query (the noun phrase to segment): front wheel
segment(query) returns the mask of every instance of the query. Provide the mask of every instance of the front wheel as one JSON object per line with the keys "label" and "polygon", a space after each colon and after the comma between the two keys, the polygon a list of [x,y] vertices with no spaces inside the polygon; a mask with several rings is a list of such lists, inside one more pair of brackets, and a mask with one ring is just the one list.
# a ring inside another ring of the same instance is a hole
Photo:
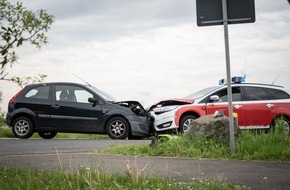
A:
{"label": "front wheel", "polygon": [[20,117],[16,119],[15,119],[14,123],[13,121],[12,130],[13,134],[18,138],[22,139],[26,139],[30,138],[33,134],[34,132],[33,125],[30,119],[26,117]]}
{"label": "front wheel", "polygon": [[120,117],[115,117],[111,119],[110,119],[107,126],[107,133],[110,138],[115,139],[124,139],[128,137],[129,128],[129,124],[128,123],[124,118]]}
{"label": "front wheel", "polygon": [[178,130],[180,133],[183,133],[187,131],[191,125],[191,122],[197,118],[196,116],[190,115],[186,115],[187,116],[183,116],[181,119],[180,124]]}
{"label": "front wheel", "polygon": [[38,132],[39,136],[43,138],[44,139],[50,139],[54,138],[57,134],[57,132]]}

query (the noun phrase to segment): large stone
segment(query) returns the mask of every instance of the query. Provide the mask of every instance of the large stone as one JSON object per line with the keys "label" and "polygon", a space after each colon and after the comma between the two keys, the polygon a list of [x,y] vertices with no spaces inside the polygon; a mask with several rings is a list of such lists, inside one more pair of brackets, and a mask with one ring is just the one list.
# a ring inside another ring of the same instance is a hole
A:
{"label": "large stone", "polygon": [[[197,119],[192,122],[188,130],[186,130],[185,134],[191,136],[195,135],[196,136],[208,138],[213,139],[220,143],[229,143],[230,141],[229,122],[229,118],[219,113],[214,113],[216,114],[208,115],[204,116]],[[237,120],[235,119],[234,125],[235,137],[238,137],[240,133],[240,129],[237,126]]]}

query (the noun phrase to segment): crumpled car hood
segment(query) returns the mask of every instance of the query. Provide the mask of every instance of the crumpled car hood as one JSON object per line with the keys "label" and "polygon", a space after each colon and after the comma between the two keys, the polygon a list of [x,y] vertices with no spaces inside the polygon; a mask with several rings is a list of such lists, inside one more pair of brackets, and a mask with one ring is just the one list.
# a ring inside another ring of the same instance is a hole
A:
{"label": "crumpled car hood", "polygon": [[148,113],[144,107],[137,101],[118,101],[120,102],[116,102],[114,103],[124,107],[131,109],[131,111],[135,113],[138,116],[147,116],[148,114]]}
{"label": "crumpled car hood", "polygon": [[158,107],[173,106],[178,106],[183,105],[190,104],[194,103],[194,99],[182,99],[177,98],[173,99],[163,100],[152,105],[148,110],[148,111],[152,111],[153,109]]}

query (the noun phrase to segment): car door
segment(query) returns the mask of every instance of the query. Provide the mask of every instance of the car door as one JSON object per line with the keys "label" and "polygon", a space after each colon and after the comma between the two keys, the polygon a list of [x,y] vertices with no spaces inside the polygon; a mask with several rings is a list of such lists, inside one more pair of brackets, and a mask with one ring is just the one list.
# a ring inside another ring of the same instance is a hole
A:
{"label": "car door", "polygon": [[269,96],[267,92],[261,87],[253,87],[248,86],[243,88],[245,88],[245,97],[247,102],[246,113],[245,126],[248,128],[266,128],[270,126],[273,116],[272,112],[276,109],[276,105],[271,101],[273,100],[269,100]]}
{"label": "car door", "polygon": [[88,102],[88,98],[97,96],[91,92],[87,89],[80,86],[74,85],[70,85],[64,84],[66,85],[55,85],[54,92],[54,96],[55,100],[52,108],[53,110],[51,114],[51,120],[52,126],[57,128],[58,130],[68,132],[94,132],[101,129],[96,128],[98,127],[99,120],[102,116],[101,111],[101,104],[95,104]]}
{"label": "car door", "polygon": [[21,102],[19,106],[19,107],[23,107],[28,109],[32,111],[37,116],[34,121],[35,125],[36,128],[41,129],[41,128],[50,126],[50,118],[51,98],[51,90],[50,85],[35,85],[25,93],[23,97],[24,98]]}
{"label": "car door", "polygon": [[[228,97],[227,88],[223,88],[223,89],[213,93],[207,97],[208,102],[206,105],[207,114],[213,114],[216,112],[214,111],[219,111],[227,116],[229,116],[228,107]],[[238,117],[238,124],[239,126],[243,126],[245,122],[245,112],[246,106],[242,100],[242,98],[241,87],[232,87],[232,98],[233,104],[232,102],[233,109],[233,113],[237,113]],[[215,95],[218,99],[214,100],[212,99]]]}

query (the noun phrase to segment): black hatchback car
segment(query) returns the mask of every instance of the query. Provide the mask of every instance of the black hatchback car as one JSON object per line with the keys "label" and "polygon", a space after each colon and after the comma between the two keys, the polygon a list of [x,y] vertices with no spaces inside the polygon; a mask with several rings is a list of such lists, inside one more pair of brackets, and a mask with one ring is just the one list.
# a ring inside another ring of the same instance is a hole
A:
{"label": "black hatchback car", "polygon": [[113,97],[105,93],[90,85],[85,85],[74,83],[59,82],[55,83],[45,83],[28,85],[21,90],[9,101],[6,122],[12,129],[14,135],[19,138],[30,138],[36,131],[42,138],[49,139],[55,137],[58,132],[81,133],[102,134],[106,134],[113,139],[123,139],[127,138],[131,139],[148,137],[151,133],[152,119],[148,113],[138,101],[132,101],[116,102]]}

